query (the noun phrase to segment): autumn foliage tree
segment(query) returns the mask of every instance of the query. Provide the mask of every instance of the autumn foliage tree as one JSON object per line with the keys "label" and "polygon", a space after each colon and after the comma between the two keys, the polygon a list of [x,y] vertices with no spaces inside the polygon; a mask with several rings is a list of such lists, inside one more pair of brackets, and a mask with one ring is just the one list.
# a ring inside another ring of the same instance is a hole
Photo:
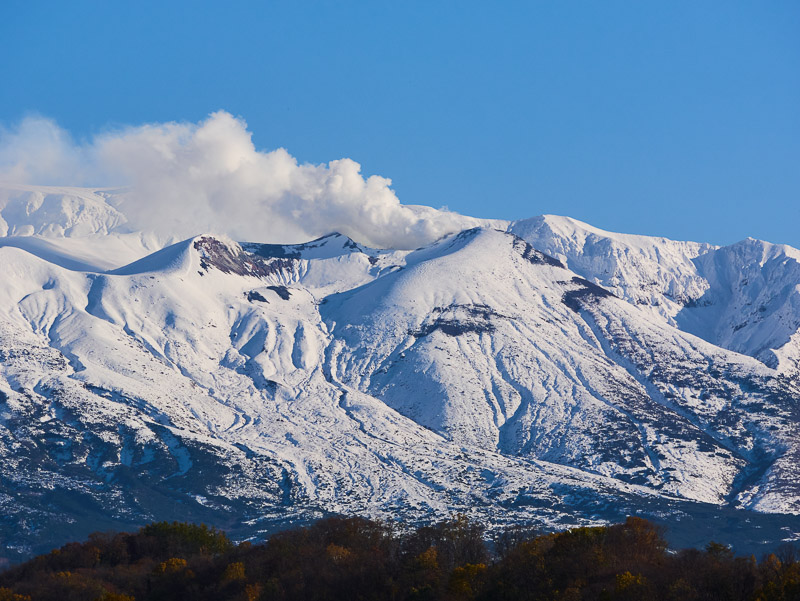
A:
{"label": "autumn foliage tree", "polygon": [[201,525],[159,522],[132,533],[97,533],[83,543],[73,543],[0,573],[0,601],[149,601],[189,599],[200,601],[308,601],[403,601],[440,600],[444,601],[515,600],[564,601],[591,600],[616,601],[783,601],[800,600],[800,555],[795,547],[787,544],[761,559],[737,556],[727,546],[712,542],[704,549],[668,550],[661,528],[634,516],[621,525],[576,528],[558,533],[537,533],[529,528],[510,535],[490,554],[483,527],[461,515],[450,520],[409,530],[362,518],[332,517],[308,526],[277,533],[261,544],[234,544],[220,531]]}

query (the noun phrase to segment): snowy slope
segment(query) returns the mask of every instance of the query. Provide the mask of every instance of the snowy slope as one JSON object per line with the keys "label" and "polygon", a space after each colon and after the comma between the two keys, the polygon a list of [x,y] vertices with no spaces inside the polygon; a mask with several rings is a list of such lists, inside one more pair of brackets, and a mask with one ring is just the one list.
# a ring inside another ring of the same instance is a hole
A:
{"label": "snowy slope", "polygon": [[800,250],[750,239],[724,247],[652,237],[618,234],[604,231],[570,218],[546,215],[512,223],[509,229],[536,247],[558,258],[583,277],[610,289],[620,297],[672,325],[701,337],[715,345],[749,355],[782,372],[797,374],[800,367]]}
{"label": "snowy slope", "polygon": [[51,237],[60,237],[85,236],[93,234],[107,234],[122,227],[127,220],[109,201],[116,195],[114,190],[58,187],[32,186],[4,184],[0,186],[0,236],[22,236],[41,235]]}
{"label": "snowy slope", "polygon": [[697,300],[708,290],[709,284],[698,272],[694,259],[715,249],[712,245],[692,242],[680,242],[661,238],[608,232],[571,218],[545,215],[512,223],[508,230],[523,238],[536,248],[557,258],[581,276],[609,289],[621,298],[675,325],[674,317],[686,304]]}
{"label": "snowy slope", "polygon": [[68,269],[83,271],[104,271],[130,263],[168,244],[172,240],[149,233],[132,231],[127,225],[127,219],[118,207],[122,201],[121,190],[16,185],[0,183],[0,246],[15,246]]}
{"label": "snowy slope", "polygon": [[[329,298],[321,310],[336,339],[331,349],[331,377],[370,393],[413,420],[462,444],[559,462],[696,500],[717,503],[741,493],[733,483],[742,470],[754,469],[764,455],[775,458],[795,447],[791,399],[799,390],[794,386],[771,386],[772,372],[754,360],[728,353],[665,325],[585,281],[507,233],[473,230],[407,257],[408,266],[357,290]],[[720,372],[719,378],[701,376],[708,371]],[[373,307],[364,320],[363,306]],[[722,385],[736,377],[738,385]],[[785,509],[797,510],[791,501]]]}
{"label": "snowy slope", "polygon": [[[317,508],[381,515],[427,516],[430,512],[476,511],[502,499],[531,497],[552,507],[543,513],[553,520],[576,518],[554,508],[561,502],[550,486],[556,482],[567,490],[592,490],[591,495],[630,494],[638,488],[564,466],[503,455],[495,450],[477,448],[470,451],[394,412],[378,399],[329,381],[324,366],[331,335],[319,316],[314,290],[301,285],[304,277],[318,278],[299,248],[300,258],[262,258],[224,239],[202,237],[173,246],[114,275],[69,272],[15,248],[0,248],[7,284],[2,291],[2,402],[3,506],[16,538],[53,535],[42,526],[54,522],[84,525],[85,517],[73,509],[76,502],[116,507],[110,517],[136,522],[175,514],[175,508],[164,507],[167,499],[181,499],[183,516],[205,510],[240,517]],[[376,268],[363,252],[341,255],[342,244],[318,261],[340,264],[344,273]],[[36,503],[44,494],[53,498],[49,504]]]}
{"label": "snowy slope", "polygon": [[207,234],[174,244],[127,229],[109,191],[18,189],[0,200],[7,236],[0,238],[0,526],[7,554],[33,552],[98,529],[125,527],[154,519],[195,519],[218,525],[244,537],[329,511],[418,520],[437,519],[459,510],[492,523],[532,520],[547,526],[563,526],[644,513],[650,516],[691,516],[694,524],[678,531],[687,536],[721,517],[752,526],[751,540],[764,540],[767,525],[791,528],[768,536],[790,537],[800,530],[798,477],[800,319],[798,250],[752,240],[724,247],[605,232],[571,219],[546,216],[511,224],[510,229],[470,229],[414,251],[374,250],[336,233],[296,246],[239,242]]}
{"label": "snowy slope", "polygon": [[679,327],[696,333],[720,346],[749,355],[782,372],[797,374],[800,368],[800,251],[784,245],[776,245],[752,239],[748,239],[701,256],[696,259],[698,270],[709,283],[709,290],[675,317]]}

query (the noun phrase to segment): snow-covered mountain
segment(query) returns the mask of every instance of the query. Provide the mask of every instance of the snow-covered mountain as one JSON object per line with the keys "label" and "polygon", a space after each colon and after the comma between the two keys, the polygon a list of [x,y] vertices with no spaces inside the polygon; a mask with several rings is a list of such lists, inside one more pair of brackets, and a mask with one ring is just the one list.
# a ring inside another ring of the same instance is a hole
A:
{"label": "snow-covered mountain", "polygon": [[0,196],[0,215],[6,236],[0,239],[0,527],[7,554],[26,554],[95,530],[159,519],[202,519],[245,537],[329,511],[416,520],[437,519],[458,511],[495,523],[526,521],[561,527],[639,513],[672,521],[675,537],[690,542],[720,521],[751,526],[728,533],[730,540],[770,541],[800,534],[799,449],[800,251],[753,240],[725,247],[609,233],[568,218],[545,216],[510,224],[507,229],[475,228],[413,251],[375,250],[336,233],[298,245],[238,243],[221,236],[203,235],[167,246],[156,237],[128,230],[110,191],[16,188]]}
{"label": "snow-covered mountain", "polygon": [[694,334],[718,346],[751,356],[782,373],[797,374],[800,367],[800,251],[791,247],[750,239],[722,248],[691,242],[678,242],[660,238],[610,233],[569,218],[542,216],[513,223],[508,229],[543,251],[559,259],[577,273],[610,290],[625,300],[683,330]]}

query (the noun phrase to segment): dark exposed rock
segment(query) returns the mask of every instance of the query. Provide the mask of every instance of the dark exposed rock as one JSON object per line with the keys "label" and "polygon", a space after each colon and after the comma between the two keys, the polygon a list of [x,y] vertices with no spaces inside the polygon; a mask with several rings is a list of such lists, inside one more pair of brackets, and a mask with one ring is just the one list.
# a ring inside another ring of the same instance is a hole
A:
{"label": "dark exposed rock", "polygon": [[281,299],[285,300],[289,300],[291,294],[289,290],[286,286],[278,285],[268,286],[267,288],[275,292]]}
{"label": "dark exposed rock", "polygon": [[705,296],[698,298],[691,298],[684,302],[683,303],[684,307],[687,308],[706,307],[714,304],[712,299],[711,299]]}
{"label": "dark exposed rock", "polygon": [[364,252],[361,246],[351,239],[336,232],[334,232],[306,243],[300,244],[283,245],[275,244],[243,243],[242,248],[249,253],[264,258],[301,259],[303,251],[305,251],[323,246],[333,239],[345,238],[342,247],[353,252]]}
{"label": "dark exposed rock", "polygon": [[248,301],[252,302],[256,301],[260,302],[269,303],[267,299],[257,291],[253,291],[246,292],[246,297]]}
{"label": "dark exposed rock", "polygon": [[476,235],[480,232],[482,228],[478,227],[467,229],[460,232],[454,237],[454,240],[468,240]]}
{"label": "dark exposed rock", "polygon": [[513,247],[524,259],[535,265],[545,265],[562,268],[566,267],[562,263],[553,257],[535,249],[531,245],[521,238],[514,236]]}
{"label": "dark exposed rock", "polygon": [[248,253],[264,258],[300,259],[301,255],[300,249],[292,245],[264,244],[246,243],[241,246]]}
{"label": "dark exposed rock", "polygon": [[479,333],[492,332],[497,328],[491,319],[498,318],[508,318],[495,312],[489,307],[485,305],[452,305],[448,307],[436,307],[432,312],[433,319],[427,323],[423,323],[419,329],[410,333],[416,337],[422,337],[438,330],[449,336],[457,336],[472,332]]}
{"label": "dark exposed rock", "polygon": [[246,276],[265,277],[279,273],[293,268],[295,264],[295,259],[279,258],[270,259],[255,255],[245,250],[237,252],[222,242],[212,237],[201,237],[194,242],[194,247],[201,255],[201,267],[207,271],[213,267],[224,273],[229,273]]}
{"label": "dark exposed rock", "polygon": [[457,336],[472,332],[479,333],[495,331],[495,327],[492,323],[462,322],[445,319],[440,319],[433,323],[425,325],[412,334],[416,337],[422,337],[428,335],[437,330],[438,330],[450,336]]}
{"label": "dark exposed rock", "polygon": [[[351,239],[348,238],[343,245],[344,248],[347,248],[353,250],[357,252],[363,252],[360,246],[355,242]],[[340,236],[340,234],[335,234],[336,236]]]}
{"label": "dark exposed rock", "polygon": [[575,312],[579,313],[581,309],[581,302],[585,300],[604,298],[608,297],[619,298],[614,294],[605,288],[579,277],[572,277],[572,282],[581,286],[580,288],[564,293],[562,300],[567,306]]}

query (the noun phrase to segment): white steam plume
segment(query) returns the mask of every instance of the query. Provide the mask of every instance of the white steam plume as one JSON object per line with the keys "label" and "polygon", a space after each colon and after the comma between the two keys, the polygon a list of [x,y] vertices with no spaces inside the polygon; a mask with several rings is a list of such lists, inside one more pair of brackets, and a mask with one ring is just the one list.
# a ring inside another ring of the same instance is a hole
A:
{"label": "white steam plume", "polygon": [[0,130],[0,180],[23,184],[45,184],[67,186],[127,186],[120,209],[133,228],[173,236],[187,236],[208,231],[225,233],[239,240],[297,242],[338,231],[372,247],[415,248],[447,234],[487,222],[443,210],[402,205],[391,188],[391,180],[378,176],[362,177],[359,164],[349,159],[334,160],[326,165],[301,164],[284,149],[262,152],[255,149],[245,122],[221,110],[199,124],[169,123],[130,127],[100,135],[85,143],[77,143],[53,121],[38,117],[24,119],[15,130]]}

